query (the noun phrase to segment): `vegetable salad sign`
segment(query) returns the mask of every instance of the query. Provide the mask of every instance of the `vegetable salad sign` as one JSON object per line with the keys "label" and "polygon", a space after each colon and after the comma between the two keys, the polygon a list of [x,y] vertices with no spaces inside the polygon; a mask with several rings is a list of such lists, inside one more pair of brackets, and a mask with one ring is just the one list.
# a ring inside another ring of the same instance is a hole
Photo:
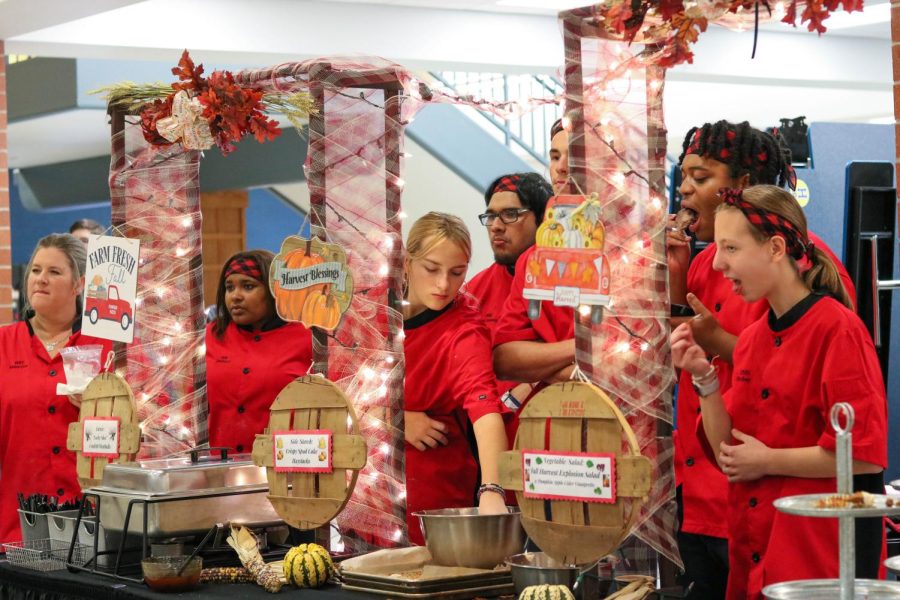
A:
{"label": "vegetable salad sign", "polygon": [[292,235],[284,240],[270,270],[269,286],[275,299],[276,309],[281,318],[288,321],[299,321],[308,327],[316,326],[329,331],[336,329],[352,300],[353,282],[344,250],[340,246],[323,242],[317,238],[309,240]]}
{"label": "vegetable salad sign", "polygon": [[120,342],[131,343],[134,337],[135,305],[139,249],[139,241],[121,237],[90,235],[87,250],[87,267],[85,275],[84,306],[82,318],[82,332],[87,335]]}
{"label": "vegetable salad sign", "polygon": [[525,498],[535,498],[591,502],[612,503],[616,502],[616,490],[615,455],[606,453],[556,452],[536,450],[524,450],[522,454],[523,491]]}

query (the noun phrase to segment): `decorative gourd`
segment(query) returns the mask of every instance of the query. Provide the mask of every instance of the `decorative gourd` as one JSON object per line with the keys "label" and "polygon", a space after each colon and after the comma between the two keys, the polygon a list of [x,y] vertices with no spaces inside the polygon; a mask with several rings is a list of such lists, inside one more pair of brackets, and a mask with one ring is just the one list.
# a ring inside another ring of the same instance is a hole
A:
{"label": "decorative gourd", "polygon": [[293,547],[286,553],[283,565],[283,570],[285,578],[289,583],[299,587],[318,588],[325,584],[335,572],[335,567],[330,556],[325,548],[320,545],[312,543]]}
{"label": "decorative gourd", "polygon": [[558,248],[563,246],[563,238],[564,228],[559,222],[552,219],[546,219],[538,229],[536,233],[537,246]]}
{"label": "decorative gourd", "polygon": [[597,222],[592,231],[590,237],[590,243],[593,248],[601,249],[604,247],[605,235],[605,229],[602,223]]}
{"label": "decorative gourd", "polygon": [[563,585],[542,584],[526,587],[519,596],[517,600],[575,600],[573,595],[569,588]]}
{"label": "decorative gourd", "polygon": [[321,291],[317,290],[309,294],[303,307],[300,320],[309,327],[314,325],[327,330],[333,330],[338,324],[341,318],[341,313],[339,304],[335,298],[326,290]]}
{"label": "decorative gourd", "polygon": [[[301,315],[308,296],[315,291],[321,291],[325,284],[315,285],[303,289],[293,290],[282,290],[279,282],[276,278],[272,284],[274,294],[276,298],[276,309],[280,317],[286,320],[295,321],[301,320]],[[322,257],[311,253],[311,240],[308,240],[305,248],[298,248],[285,255],[284,262],[284,269],[295,269],[306,268],[323,262]]]}

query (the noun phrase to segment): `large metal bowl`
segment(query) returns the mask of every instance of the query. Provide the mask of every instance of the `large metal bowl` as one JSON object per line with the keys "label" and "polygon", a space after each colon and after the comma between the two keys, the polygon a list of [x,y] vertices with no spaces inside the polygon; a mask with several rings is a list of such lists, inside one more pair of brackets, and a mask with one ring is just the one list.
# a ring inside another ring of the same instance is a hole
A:
{"label": "large metal bowl", "polygon": [[456,508],[420,511],[413,514],[419,518],[426,544],[435,564],[445,566],[456,566],[489,569],[503,563],[508,556],[521,552],[526,538],[525,533],[521,525],[519,508],[510,508],[507,514],[480,515],[477,508]]}
{"label": "large metal bowl", "polygon": [[545,584],[564,585],[572,591],[579,572],[579,567],[563,565],[541,552],[531,552],[510,556],[506,562],[510,567],[513,582],[517,596],[528,586]]}

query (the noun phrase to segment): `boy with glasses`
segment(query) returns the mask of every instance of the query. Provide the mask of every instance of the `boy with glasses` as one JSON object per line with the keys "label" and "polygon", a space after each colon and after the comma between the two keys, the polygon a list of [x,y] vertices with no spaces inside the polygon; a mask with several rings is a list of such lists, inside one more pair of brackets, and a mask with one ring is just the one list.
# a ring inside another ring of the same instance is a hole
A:
{"label": "boy with glasses", "polygon": [[[546,204],[553,193],[551,186],[544,178],[535,173],[515,173],[498,177],[487,188],[485,194],[486,210],[478,219],[487,229],[495,262],[472,278],[465,286],[465,291],[477,298],[480,302],[482,316],[493,335],[512,283],[516,261],[522,253],[534,244],[536,230],[542,221]],[[519,390],[515,381],[498,381],[498,389],[506,406],[514,412],[531,391],[531,384],[521,384]]]}

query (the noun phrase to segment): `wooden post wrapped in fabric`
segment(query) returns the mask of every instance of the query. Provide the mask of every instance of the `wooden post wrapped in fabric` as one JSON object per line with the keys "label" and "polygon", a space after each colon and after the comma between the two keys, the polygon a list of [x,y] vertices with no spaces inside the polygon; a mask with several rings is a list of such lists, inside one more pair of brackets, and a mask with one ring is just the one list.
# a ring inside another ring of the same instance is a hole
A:
{"label": "wooden post wrapped in fabric", "polygon": [[[67,449],[76,453],[76,470],[79,483],[84,488],[100,485],[105,466],[110,463],[133,461],[140,447],[140,428],[137,421],[132,390],[125,380],[116,373],[106,372],[98,375],[89,383],[82,395],[79,420],[70,424],[67,439]],[[85,442],[91,446],[91,436],[97,437],[101,431],[109,436],[99,445],[110,447],[106,450],[85,447]],[[100,424],[101,429],[92,430],[92,423]],[[89,420],[88,431],[85,432],[85,420]]]}
{"label": "wooden post wrapped in fabric", "polygon": [[[549,556],[563,564],[584,564],[598,560],[615,549],[631,530],[650,491],[652,482],[652,462],[640,454],[637,438],[621,412],[602,390],[588,383],[564,382],[547,387],[530,400],[520,415],[520,424],[513,450],[501,455],[500,480],[505,489],[515,490],[522,513],[522,524],[531,539]],[[576,457],[580,453],[609,455],[614,482],[612,500],[597,502],[536,498],[525,493],[523,455],[525,451],[547,452]]]}
{"label": "wooden post wrapped in fabric", "polygon": [[[264,434],[257,434],[253,449],[253,460],[256,465],[266,467],[270,492],[268,498],[278,515],[288,523],[301,529],[314,529],[327,523],[343,509],[353,492],[359,471],[366,463],[367,449],[365,441],[360,434],[356,414],[344,393],[332,382],[317,374],[299,378],[285,386],[271,406],[269,426]],[[307,434],[328,436],[330,440],[330,462],[327,469],[289,470],[275,464],[282,458],[276,438],[282,434]]]}

